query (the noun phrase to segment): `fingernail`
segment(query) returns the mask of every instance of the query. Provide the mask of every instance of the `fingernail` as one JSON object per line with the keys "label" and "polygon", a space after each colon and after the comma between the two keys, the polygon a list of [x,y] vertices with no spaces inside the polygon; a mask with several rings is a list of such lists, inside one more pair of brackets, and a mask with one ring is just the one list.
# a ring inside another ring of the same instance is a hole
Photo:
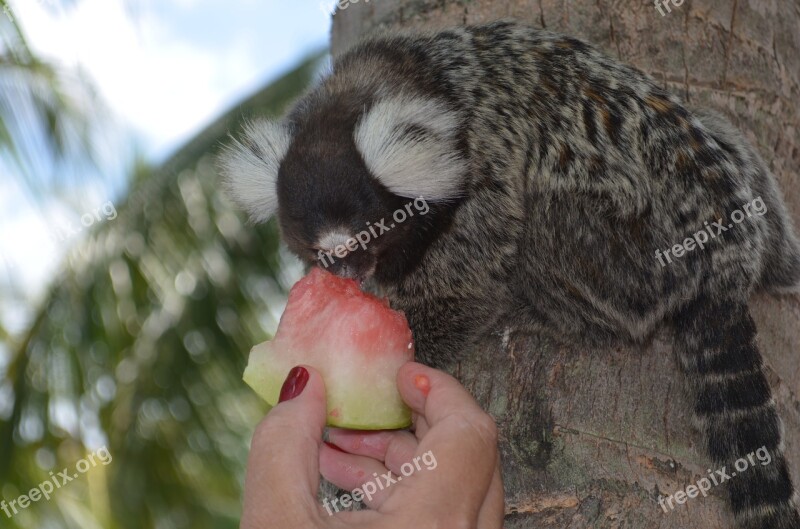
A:
{"label": "fingernail", "polygon": [[414,376],[414,384],[426,397],[430,391],[430,381],[428,377],[422,374]]}
{"label": "fingernail", "polygon": [[327,441],[324,441],[324,444],[330,448],[336,451],[344,453],[348,453],[336,445]]}
{"label": "fingernail", "polygon": [[281,388],[279,399],[279,403],[290,400],[301,394],[309,379],[309,373],[303,366],[295,366],[289,373]]}

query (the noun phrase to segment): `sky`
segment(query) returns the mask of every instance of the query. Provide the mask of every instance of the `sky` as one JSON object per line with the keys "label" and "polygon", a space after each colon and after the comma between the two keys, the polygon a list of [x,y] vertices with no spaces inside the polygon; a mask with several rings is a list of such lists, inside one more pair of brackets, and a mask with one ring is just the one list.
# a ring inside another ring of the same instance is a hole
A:
{"label": "sky", "polygon": [[[10,0],[10,4],[33,49],[41,56],[86,73],[123,132],[151,162],[158,163],[228,108],[295,65],[302,57],[327,45],[331,21],[329,0],[80,0],[66,11],[52,5],[54,0]],[[22,331],[32,310],[43,295],[66,250],[80,240],[81,233],[64,233],[69,224],[80,227],[83,214],[94,212],[95,222],[112,222],[114,204],[119,198],[122,176],[109,169],[76,190],[77,202],[67,205],[54,198],[35,204],[16,176],[0,163],[0,281],[6,281],[24,293],[28,306],[0,299],[0,318],[11,331]]]}

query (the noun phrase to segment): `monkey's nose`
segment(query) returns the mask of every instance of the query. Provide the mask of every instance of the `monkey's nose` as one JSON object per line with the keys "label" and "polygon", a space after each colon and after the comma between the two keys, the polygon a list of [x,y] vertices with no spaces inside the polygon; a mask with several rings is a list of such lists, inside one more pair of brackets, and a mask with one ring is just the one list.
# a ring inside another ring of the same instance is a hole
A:
{"label": "monkey's nose", "polygon": [[367,252],[359,251],[349,253],[343,258],[334,257],[318,264],[328,271],[342,277],[355,280],[361,283],[367,280],[372,275],[374,268],[375,258]]}

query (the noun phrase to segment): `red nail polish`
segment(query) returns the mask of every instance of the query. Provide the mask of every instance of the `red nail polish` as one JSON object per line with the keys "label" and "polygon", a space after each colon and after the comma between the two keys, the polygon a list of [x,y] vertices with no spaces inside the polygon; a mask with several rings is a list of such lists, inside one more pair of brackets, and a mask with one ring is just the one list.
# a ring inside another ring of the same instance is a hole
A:
{"label": "red nail polish", "polygon": [[327,441],[324,441],[324,444],[330,448],[336,451],[344,453],[348,453],[336,445],[331,443]]}
{"label": "red nail polish", "polygon": [[422,374],[414,376],[414,384],[426,397],[429,393],[431,388],[430,385],[430,381],[428,377]]}
{"label": "red nail polish", "polygon": [[309,379],[309,373],[303,366],[295,366],[289,373],[281,388],[279,399],[279,402],[283,402],[294,398],[301,394]]}

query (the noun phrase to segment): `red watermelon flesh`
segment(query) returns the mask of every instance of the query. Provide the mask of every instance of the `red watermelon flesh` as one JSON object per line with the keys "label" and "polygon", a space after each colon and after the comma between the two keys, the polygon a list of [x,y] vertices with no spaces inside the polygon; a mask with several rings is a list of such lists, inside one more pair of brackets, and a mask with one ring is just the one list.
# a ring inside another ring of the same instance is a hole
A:
{"label": "red watermelon flesh", "polygon": [[414,357],[412,334],[404,314],[391,309],[387,301],[362,291],[354,280],[338,277],[320,268],[315,268],[291,288],[287,305],[273,340],[254,346],[243,378],[271,407],[277,403],[281,386],[292,367],[302,364],[312,366],[320,372],[326,385],[329,426],[368,430],[405,428],[411,424],[411,413],[400,397],[396,384],[396,375],[399,368]]}

